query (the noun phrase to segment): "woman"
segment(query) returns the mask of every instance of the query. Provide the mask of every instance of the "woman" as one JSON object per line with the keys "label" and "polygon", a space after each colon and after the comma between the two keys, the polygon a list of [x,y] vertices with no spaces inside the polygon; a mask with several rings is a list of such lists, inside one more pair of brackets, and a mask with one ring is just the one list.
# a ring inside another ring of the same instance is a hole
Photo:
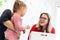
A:
{"label": "woman", "polygon": [[10,21],[12,14],[11,10],[7,9],[2,13],[2,14],[0,18],[0,40],[5,40],[5,34],[4,33],[6,30],[8,28],[14,31],[15,32],[14,26],[13,25],[11,21]]}
{"label": "woman", "polygon": [[55,34],[55,30],[54,27],[51,27],[50,22],[50,15],[49,17],[48,13],[42,13],[39,18],[39,20],[38,24],[33,25],[33,26],[30,31],[28,38],[28,40],[29,40],[30,34],[32,31],[41,32],[51,33]]}
{"label": "woman", "polygon": [[[10,21],[12,16],[12,13],[10,9],[6,9],[6,11],[5,9],[0,18],[0,40],[5,40],[5,34],[4,33],[7,29],[8,28],[17,33],[19,32],[16,32],[15,28],[14,27],[12,22]],[[17,1],[18,0],[16,0],[16,1]]]}

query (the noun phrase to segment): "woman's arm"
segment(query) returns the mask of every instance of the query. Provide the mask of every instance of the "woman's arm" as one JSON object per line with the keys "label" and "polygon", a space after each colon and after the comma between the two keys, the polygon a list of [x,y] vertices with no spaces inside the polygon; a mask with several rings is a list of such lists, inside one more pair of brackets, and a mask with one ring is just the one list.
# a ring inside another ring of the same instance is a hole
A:
{"label": "woman's arm", "polygon": [[20,31],[16,31],[14,27],[12,22],[9,20],[8,20],[3,23],[7,28],[8,28],[17,33],[18,39],[20,36]]}
{"label": "woman's arm", "polygon": [[15,30],[13,24],[10,20],[8,20],[2,23],[8,28],[14,31],[15,33]]}
{"label": "woman's arm", "polygon": [[4,26],[14,31],[15,31],[13,24],[10,20],[11,19],[11,15],[12,13],[10,9],[5,9],[7,10],[4,10],[1,16],[0,21]]}

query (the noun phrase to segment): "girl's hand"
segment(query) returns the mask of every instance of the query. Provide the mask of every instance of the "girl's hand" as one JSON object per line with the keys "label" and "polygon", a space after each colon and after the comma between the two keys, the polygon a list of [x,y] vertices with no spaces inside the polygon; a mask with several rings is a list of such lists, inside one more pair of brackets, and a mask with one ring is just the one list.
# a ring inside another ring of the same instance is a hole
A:
{"label": "girl's hand", "polygon": [[23,34],[27,31],[23,30]]}
{"label": "girl's hand", "polygon": [[24,27],[26,28],[24,29],[29,29],[31,27],[28,25]]}

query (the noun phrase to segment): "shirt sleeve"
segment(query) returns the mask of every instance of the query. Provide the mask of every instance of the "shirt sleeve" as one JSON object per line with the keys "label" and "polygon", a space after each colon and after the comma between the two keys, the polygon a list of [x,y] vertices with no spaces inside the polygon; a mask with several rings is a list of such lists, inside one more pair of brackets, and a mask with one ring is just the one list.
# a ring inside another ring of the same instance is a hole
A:
{"label": "shirt sleeve", "polygon": [[0,32],[3,32],[1,33],[6,32],[4,31],[8,28],[2,23],[6,22],[6,21],[11,19],[11,10],[7,9],[6,10],[5,9],[0,17]]}
{"label": "shirt sleeve", "polygon": [[16,30],[21,31],[25,30],[24,29],[24,28],[21,24],[20,18],[17,16],[13,16],[11,20],[13,20],[14,25]]}
{"label": "shirt sleeve", "polygon": [[53,26],[51,32],[51,33],[55,34],[55,30]]}
{"label": "shirt sleeve", "polygon": [[2,23],[6,21],[11,19],[11,10],[7,9],[8,10],[5,10],[2,14],[0,18],[0,22]]}

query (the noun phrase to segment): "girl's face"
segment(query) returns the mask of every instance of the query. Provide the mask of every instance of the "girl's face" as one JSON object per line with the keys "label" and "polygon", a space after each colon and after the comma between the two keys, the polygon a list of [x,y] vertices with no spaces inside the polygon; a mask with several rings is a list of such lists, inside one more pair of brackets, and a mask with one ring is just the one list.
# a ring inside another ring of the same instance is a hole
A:
{"label": "girl's face", "polygon": [[25,7],[21,7],[20,10],[20,15],[23,17],[24,16],[26,12],[26,8]]}
{"label": "girl's face", "polygon": [[40,18],[39,22],[40,26],[46,26],[48,22],[48,18],[46,14],[42,14],[42,16]]}

